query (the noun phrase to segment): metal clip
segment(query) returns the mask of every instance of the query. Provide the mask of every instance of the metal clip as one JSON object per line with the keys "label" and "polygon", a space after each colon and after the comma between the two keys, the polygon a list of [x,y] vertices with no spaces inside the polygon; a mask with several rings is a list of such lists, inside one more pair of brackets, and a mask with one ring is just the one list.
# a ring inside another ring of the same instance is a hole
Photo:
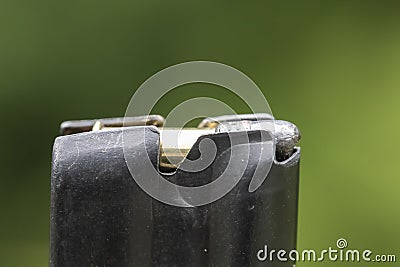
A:
{"label": "metal clip", "polygon": [[176,169],[185,158],[200,136],[215,133],[227,131],[241,131],[258,130],[271,127],[275,128],[276,154],[276,160],[282,161],[288,158],[293,154],[296,145],[300,139],[300,133],[297,127],[293,124],[286,121],[276,120],[269,114],[262,113],[260,114],[247,114],[220,116],[212,118],[206,118],[195,128],[173,129],[175,128],[162,128],[165,121],[163,117],[159,115],[139,116],[135,117],[117,118],[109,118],[94,120],[67,121],[62,123],[60,131],[62,135],[72,134],[89,131],[96,131],[116,127],[122,127],[152,125],[159,127],[160,135],[160,157],[159,164],[162,169]]}
{"label": "metal clip", "polygon": [[163,126],[165,121],[163,117],[159,115],[147,115],[149,116],[126,117],[96,119],[94,120],[86,120],[66,121],[61,124],[60,129],[60,135],[66,135],[73,134],[77,133],[103,129],[105,128],[118,127],[138,126],[153,125],[159,127]]}

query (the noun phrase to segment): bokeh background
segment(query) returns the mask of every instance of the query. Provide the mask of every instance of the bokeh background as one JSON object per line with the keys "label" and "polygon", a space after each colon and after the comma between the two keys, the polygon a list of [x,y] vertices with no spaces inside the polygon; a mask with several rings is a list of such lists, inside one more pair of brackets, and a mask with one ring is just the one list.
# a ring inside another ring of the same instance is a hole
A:
{"label": "bokeh background", "polygon": [[[377,253],[400,254],[400,192],[399,136],[400,130],[400,2],[396,1],[221,1],[164,1],[84,0],[56,1],[0,0],[0,141],[0,266],[44,266],[48,265],[50,166],[53,141],[63,120],[123,116],[130,98],[138,86],[154,73],[168,66],[191,60],[212,60],[231,65],[246,73],[258,84],[267,97],[275,116],[295,122],[303,131],[298,244],[300,249],[309,248],[322,249],[335,245],[337,239],[344,236],[352,248],[370,249]],[[157,111],[165,116],[173,100],[201,96],[212,96],[236,103],[229,94],[205,88],[178,91],[159,105]],[[354,264],[321,262],[299,264],[299,266],[354,266]]]}

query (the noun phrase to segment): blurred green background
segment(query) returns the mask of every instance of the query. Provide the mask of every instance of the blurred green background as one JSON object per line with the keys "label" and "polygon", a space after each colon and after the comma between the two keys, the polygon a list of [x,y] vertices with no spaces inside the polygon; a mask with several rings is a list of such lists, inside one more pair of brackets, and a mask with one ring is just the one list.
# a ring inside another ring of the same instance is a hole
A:
{"label": "blurred green background", "polygon": [[[266,94],[275,116],[295,122],[303,132],[298,242],[299,248],[323,249],[335,245],[337,239],[344,236],[352,248],[370,249],[377,253],[395,253],[400,258],[399,164],[400,68],[400,1],[267,1],[248,2],[240,1],[103,1],[56,1],[0,0],[0,107],[1,113],[0,208],[0,266],[46,266],[48,261],[50,165],[53,141],[62,120],[122,116],[135,89],[152,74],[168,66],[191,60],[212,60],[231,65],[249,75]],[[321,262],[299,264],[299,266],[354,266],[354,264]],[[168,99],[159,105],[159,112],[164,116],[171,104]],[[190,97],[194,89],[179,92],[176,97]],[[214,96],[223,99],[226,95],[215,90]],[[200,89],[193,95],[203,95]]]}

